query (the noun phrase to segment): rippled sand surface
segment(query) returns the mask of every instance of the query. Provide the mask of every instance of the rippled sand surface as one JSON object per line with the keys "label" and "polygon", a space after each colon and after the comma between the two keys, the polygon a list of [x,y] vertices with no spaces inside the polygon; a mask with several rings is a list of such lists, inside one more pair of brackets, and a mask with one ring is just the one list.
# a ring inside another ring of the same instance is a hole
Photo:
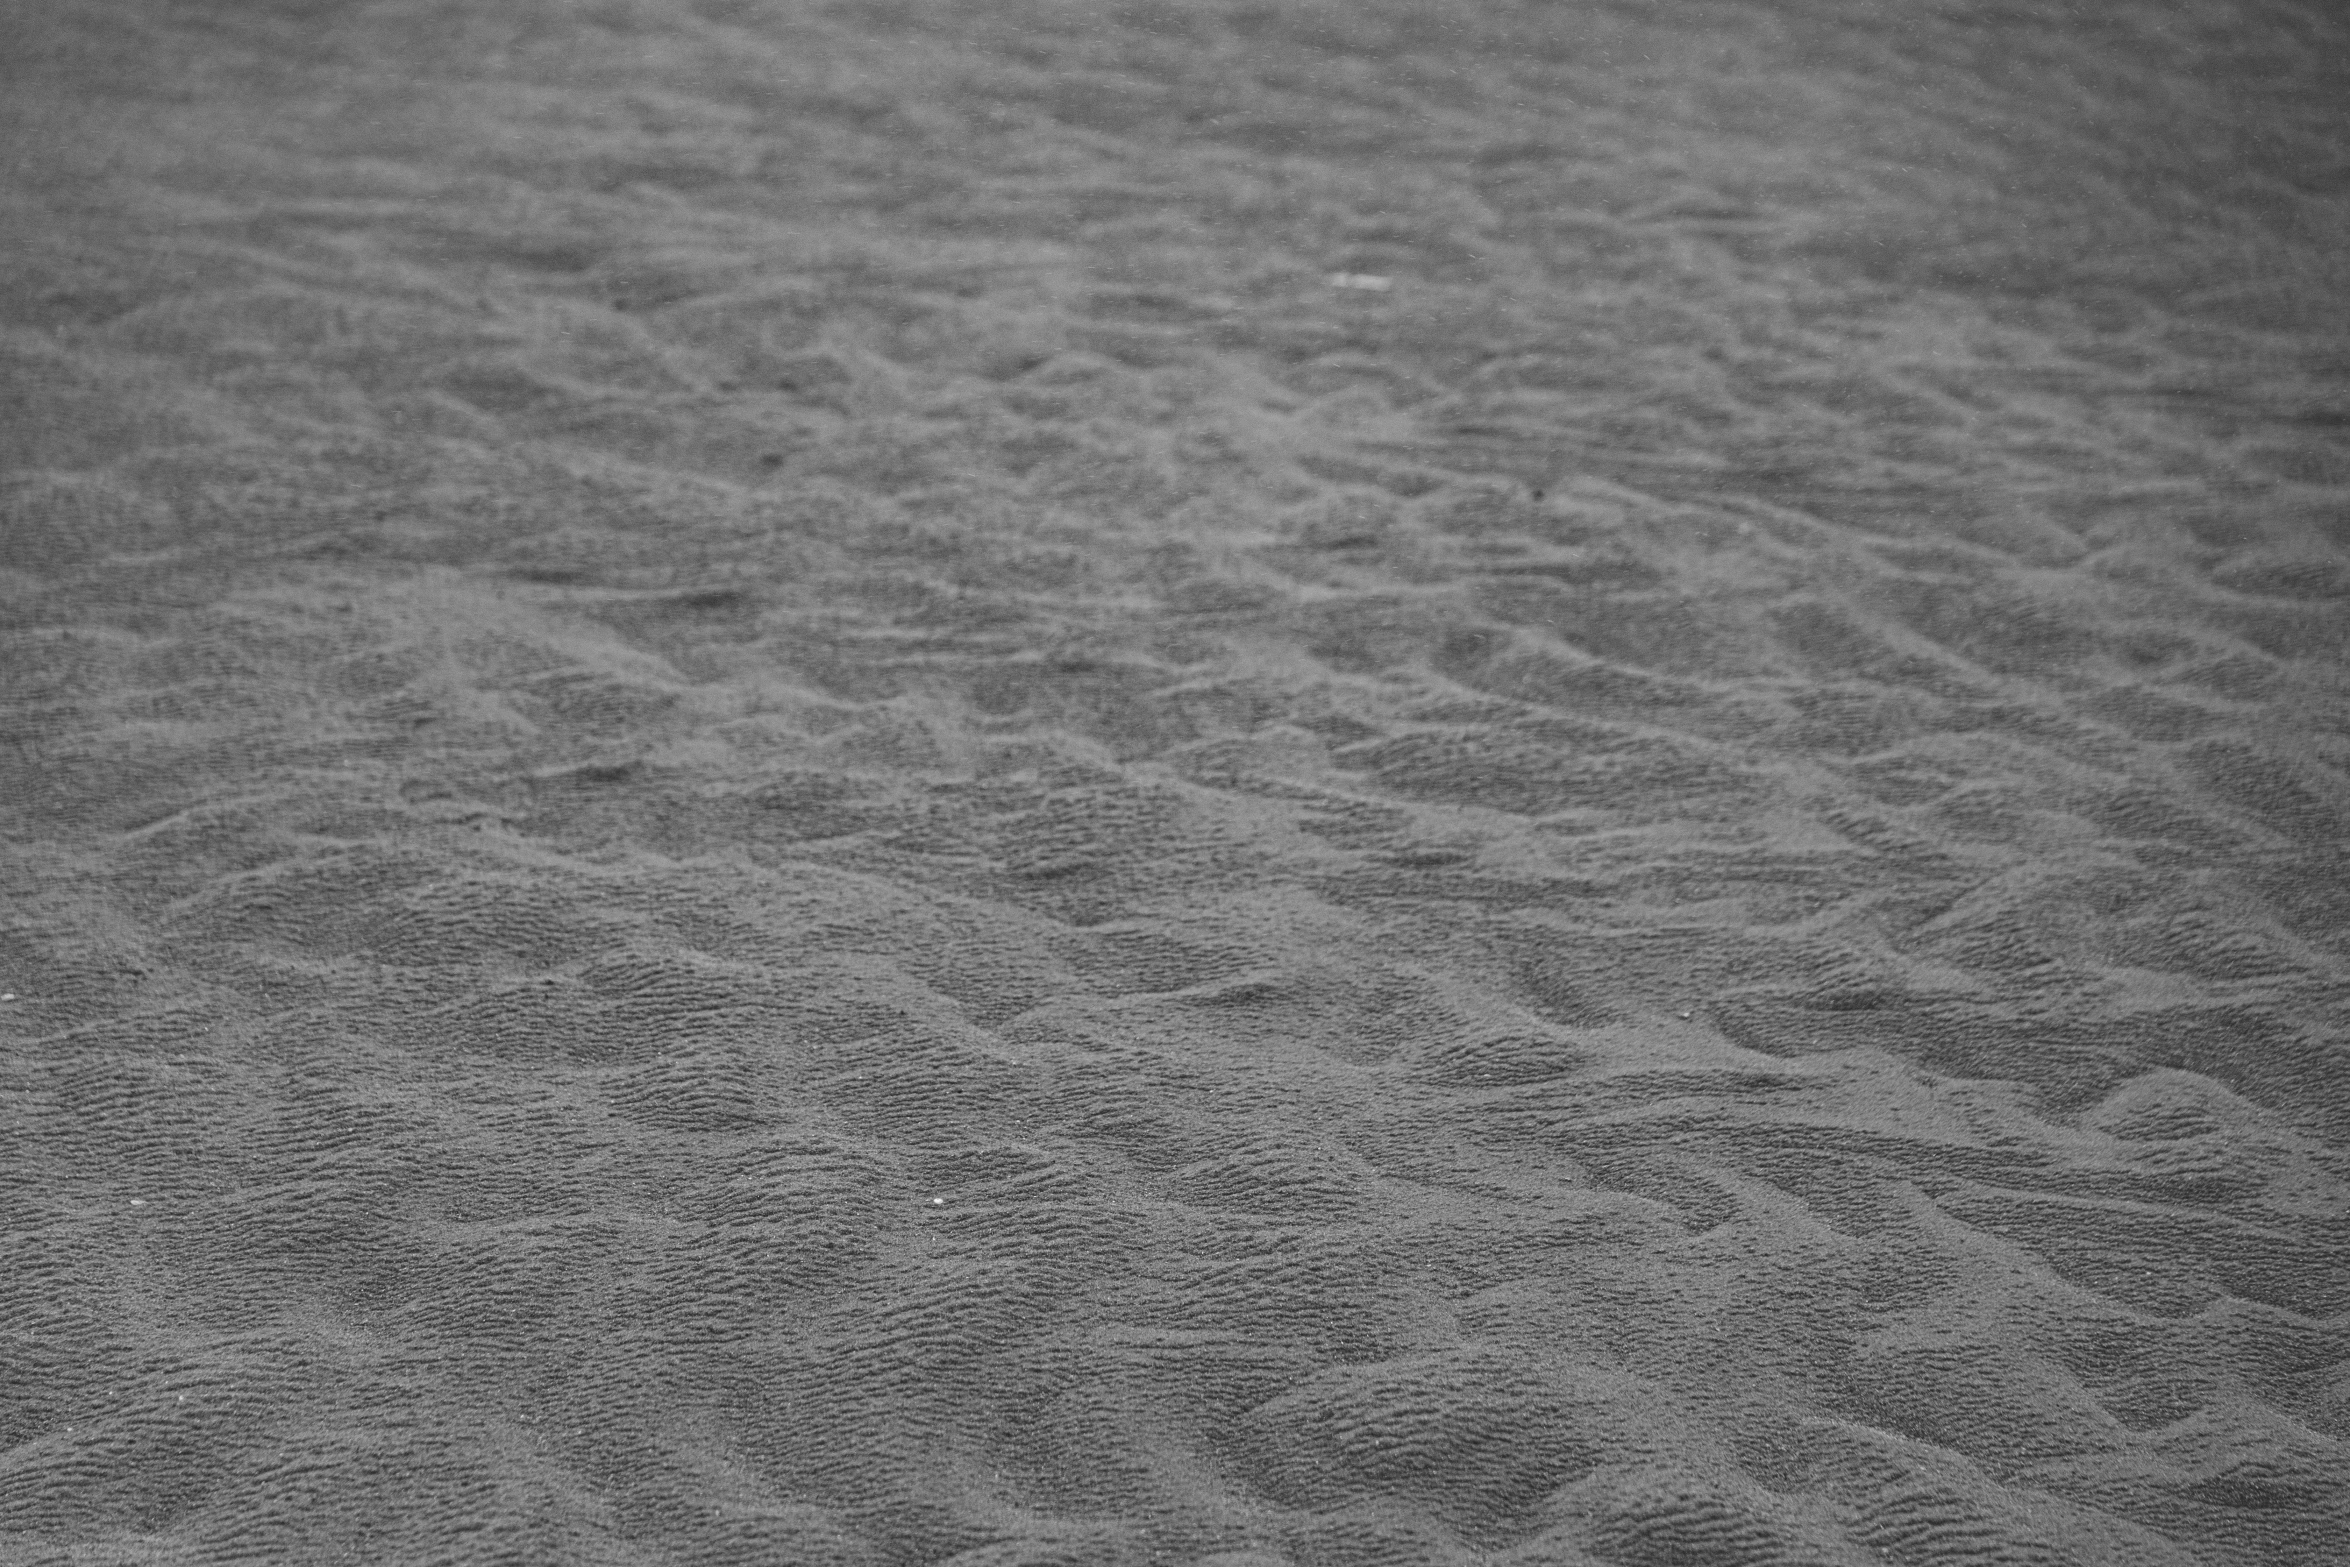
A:
{"label": "rippled sand surface", "polygon": [[2315,0],[1549,2],[10,0],[0,27],[0,1561],[1618,1567],[2274,1567],[2342,1561],[2350,1507],[2350,22]]}

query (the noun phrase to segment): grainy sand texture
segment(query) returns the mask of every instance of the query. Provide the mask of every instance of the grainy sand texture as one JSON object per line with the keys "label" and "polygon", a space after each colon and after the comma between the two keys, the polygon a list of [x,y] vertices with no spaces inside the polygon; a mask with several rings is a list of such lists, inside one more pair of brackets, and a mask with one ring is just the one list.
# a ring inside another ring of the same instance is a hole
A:
{"label": "grainy sand texture", "polygon": [[824,1567],[2322,1567],[2350,1551],[2350,15],[2318,0],[0,0],[0,1563],[741,1564]]}

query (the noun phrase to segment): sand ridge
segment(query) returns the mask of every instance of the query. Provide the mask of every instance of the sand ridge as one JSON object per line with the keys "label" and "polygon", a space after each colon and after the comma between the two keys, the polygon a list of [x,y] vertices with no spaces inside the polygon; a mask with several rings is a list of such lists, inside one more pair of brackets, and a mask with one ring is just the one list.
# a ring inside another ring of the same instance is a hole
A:
{"label": "sand ridge", "polygon": [[2093,20],[1985,3],[1357,4],[251,3],[7,5],[0,82],[0,876],[0,1559],[1189,1564],[2324,1563],[2350,1534],[2350,1087],[2343,1030],[2350,887],[2342,23],[2282,0],[2112,6]]}

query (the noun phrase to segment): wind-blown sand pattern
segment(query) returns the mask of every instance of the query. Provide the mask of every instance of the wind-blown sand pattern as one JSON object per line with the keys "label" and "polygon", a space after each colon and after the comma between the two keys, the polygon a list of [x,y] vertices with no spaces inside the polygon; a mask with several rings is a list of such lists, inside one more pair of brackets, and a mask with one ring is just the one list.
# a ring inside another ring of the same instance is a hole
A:
{"label": "wind-blown sand pattern", "polygon": [[0,1562],[1614,1565],[2322,1564],[2350,1545],[2350,23],[2316,1],[1545,3],[616,0],[14,4],[0,7],[0,800],[8,830],[0,924]]}

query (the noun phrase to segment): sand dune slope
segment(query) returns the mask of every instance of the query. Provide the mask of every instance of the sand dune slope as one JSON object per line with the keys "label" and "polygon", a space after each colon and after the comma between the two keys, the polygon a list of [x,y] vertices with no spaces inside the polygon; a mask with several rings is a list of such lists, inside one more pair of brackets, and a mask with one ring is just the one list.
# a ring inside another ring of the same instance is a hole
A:
{"label": "sand dune slope", "polygon": [[0,1344],[0,1561],[954,1564],[2317,1567],[2350,1537],[2350,39],[2331,7],[2251,0],[2020,7],[1981,0],[1485,4],[1035,0],[16,3],[0,20]]}

